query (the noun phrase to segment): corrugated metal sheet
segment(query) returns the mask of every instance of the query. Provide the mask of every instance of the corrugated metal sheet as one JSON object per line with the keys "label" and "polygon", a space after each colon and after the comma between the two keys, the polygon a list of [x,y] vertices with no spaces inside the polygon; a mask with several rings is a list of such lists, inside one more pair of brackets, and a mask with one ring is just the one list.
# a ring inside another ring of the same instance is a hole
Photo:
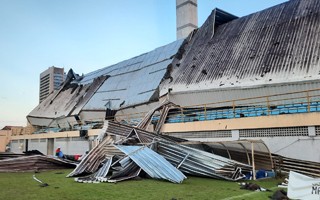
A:
{"label": "corrugated metal sheet", "polygon": [[[158,87],[174,57],[184,40],[179,40],[149,52],[133,58],[105,68],[94,71],[83,76],[81,80],[75,79],[70,83],[65,84],[62,89],[52,94],[48,97],[28,114],[29,121],[34,125],[43,126],[48,126],[52,123],[54,119],[63,119],[69,116],[75,116],[81,114],[81,111],[103,111],[107,108],[114,110],[125,107],[148,102],[152,100],[156,100],[159,95]],[[63,124],[59,124],[59,127],[70,126],[70,120],[65,120]],[[89,121],[100,120],[97,118],[93,119],[80,119],[84,121]],[[50,122],[41,120],[41,118],[51,119]],[[53,127],[57,124],[51,124]],[[58,121],[53,122],[58,124]]]}
{"label": "corrugated metal sheet", "polygon": [[67,118],[68,116],[77,115],[83,106],[87,103],[94,93],[101,85],[105,80],[107,78],[102,76],[95,79],[91,84],[84,85],[74,84],[76,83],[70,84],[65,84],[62,89],[51,94],[35,108],[31,111],[27,117],[33,125],[40,125],[47,126],[50,124],[43,124],[43,122],[48,123],[48,120],[43,120],[40,118],[51,119],[56,119],[58,124],[59,119]]}
{"label": "corrugated metal sheet", "polygon": [[212,14],[216,15],[214,16],[214,20],[215,26],[219,26],[223,24],[227,23],[233,20],[238,18],[237,16],[233,15],[222,10],[217,8],[216,8],[211,12],[215,12]]}
{"label": "corrugated metal sheet", "polygon": [[[199,176],[203,176],[222,179],[231,180],[236,180],[244,176],[239,172],[240,167],[243,172],[250,171],[251,166],[228,159],[214,154],[199,150],[179,144],[172,141],[184,142],[188,140],[186,140],[173,137],[168,137],[164,135],[158,135],[135,128],[134,129],[142,135],[149,140],[149,143],[156,141],[156,152],[161,155],[174,166],[179,166],[179,170],[180,170],[184,173]],[[117,135],[124,137],[136,137],[134,134],[130,134],[133,128],[129,126],[109,121],[107,132],[108,134]],[[186,154],[188,156],[185,160]]]}
{"label": "corrugated metal sheet", "polygon": [[[255,169],[273,170],[273,163],[271,154],[268,148],[265,143],[261,140],[254,141],[244,140],[239,140],[238,141],[234,141],[212,142],[202,142],[206,147],[210,147],[210,150],[216,154],[236,161],[250,165],[253,165],[252,154],[252,143],[254,148],[254,155]],[[183,144],[192,147],[192,142],[190,145],[186,142],[188,144]]]}
{"label": "corrugated metal sheet", "polygon": [[106,159],[111,159],[115,155],[123,155],[122,152],[121,152],[112,145],[110,145],[114,142],[113,139],[109,136],[107,136],[101,143],[89,152],[81,161],[77,166],[68,176],[69,177],[75,176],[88,173],[93,173],[97,171],[101,163],[102,162]]}
{"label": "corrugated metal sheet", "polygon": [[[76,180],[85,181],[102,181],[115,182],[129,179],[140,175],[141,169],[153,178],[168,180],[175,183],[180,183],[186,178],[183,173],[200,176],[230,180],[238,180],[244,177],[243,173],[247,173],[251,170],[251,166],[201,150],[176,143],[171,141],[182,141],[178,138],[157,135],[146,131],[141,131],[133,127],[130,130],[127,126],[108,121],[108,128],[105,130],[107,135],[102,142],[89,153],[80,163],[75,170],[67,176],[75,176],[90,173],[90,177],[83,177]],[[108,159],[110,161],[112,155],[115,155],[111,165],[106,162],[98,172],[99,166]],[[112,140],[110,134],[120,136],[119,140],[111,145]],[[107,176],[109,171],[112,172],[112,176]],[[114,149],[121,150],[117,153]],[[170,141],[165,139],[163,138],[170,138]],[[144,146],[146,142],[149,147]],[[123,156],[123,152],[128,156]]]}
{"label": "corrugated metal sheet", "polygon": [[33,155],[31,156],[22,156],[14,158],[4,159],[6,160],[0,160],[0,172],[28,172],[43,171],[57,169],[73,168],[76,164],[68,162],[67,161],[52,157],[48,156],[40,155]]}
{"label": "corrugated metal sheet", "polygon": [[214,14],[212,14],[194,36],[185,49],[185,54],[180,62],[179,66],[174,66],[172,75],[173,81],[169,80],[163,85],[161,94],[165,94],[170,87],[173,93],[183,91],[240,87],[247,87],[268,84],[299,81],[304,80],[315,80],[320,78],[320,65],[319,61],[320,53],[320,1],[312,0],[293,0],[270,8],[232,21],[217,27],[212,35],[212,23]]}
{"label": "corrugated metal sheet", "polygon": [[151,70],[154,64],[160,63],[166,60],[171,58],[171,56],[175,55],[178,50],[182,44],[183,40],[178,40],[176,41],[164,46],[156,48],[156,49],[147,53],[141,55],[121,62],[114,65],[110,66],[97,70],[85,75],[83,79],[82,79],[80,83],[83,84],[90,83],[95,78],[102,75],[108,75],[112,76],[119,75],[137,70],[139,70],[143,68],[150,68],[151,66]]}
{"label": "corrugated metal sheet", "polygon": [[185,179],[187,178],[184,174],[174,167],[165,159],[161,156],[147,147],[146,146],[140,147],[142,146],[130,146],[116,145],[116,147],[127,155],[140,167],[150,176],[153,178],[167,180],[176,183],[180,183]]}
{"label": "corrugated metal sheet", "polygon": [[282,155],[272,154],[274,162],[275,162],[275,169],[279,169],[282,171],[280,172],[290,173],[290,171],[293,171],[310,176],[316,177],[320,177],[320,172],[319,174],[320,168],[320,164],[319,162],[315,162],[304,160],[297,159],[286,157],[280,156]]}
{"label": "corrugated metal sheet", "polygon": [[109,75],[109,77],[90,100],[84,107],[84,110],[102,110],[106,108],[106,103],[110,109],[117,110],[117,109],[147,102],[158,92],[157,89],[165,74],[168,66],[172,63],[173,58],[182,44],[183,40],[179,40],[165,46],[157,48],[155,50],[128,60],[121,62],[117,64],[91,73],[85,76],[79,83],[82,84],[91,82],[93,78],[102,75]]}
{"label": "corrugated metal sheet", "polygon": [[129,162],[125,163],[127,164],[121,167],[123,168],[119,168],[121,169],[117,171],[112,173],[112,175],[109,179],[108,182],[117,182],[126,180],[134,178],[138,176],[141,172],[141,168],[135,163],[131,160],[129,160]]}
{"label": "corrugated metal sheet", "polygon": [[[108,127],[106,131],[107,134],[110,135],[118,135],[123,137],[127,137],[129,136],[133,138],[137,138],[142,143],[151,143],[155,137],[161,138],[166,140],[169,141],[178,142],[182,142],[186,141],[185,139],[177,138],[165,135],[158,135],[141,129],[127,125],[118,123],[112,121],[108,121]],[[133,129],[135,131],[136,135],[133,135],[132,133]]]}
{"label": "corrugated metal sheet", "polygon": [[184,173],[193,175],[198,176],[202,176],[220,179],[230,180],[234,181],[243,178],[240,168],[242,169],[242,172],[246,172],[250,171],[251,166],[210,153],[200,150],[183,145],[176,144],[165,141],[159,141],[157,144],[157,152],[161,155],[172,164],[176,166],[180,166],[179,169]]}
{"label": "corrugated metal sheet", "polygon": [[105,178],[107,175],[109,171],[110,167],[112,163],[112,156],[110,159],[106,159],[104,164],[103,165],[97,172],[95,175],[95,176],[97,179],[101,178]]}

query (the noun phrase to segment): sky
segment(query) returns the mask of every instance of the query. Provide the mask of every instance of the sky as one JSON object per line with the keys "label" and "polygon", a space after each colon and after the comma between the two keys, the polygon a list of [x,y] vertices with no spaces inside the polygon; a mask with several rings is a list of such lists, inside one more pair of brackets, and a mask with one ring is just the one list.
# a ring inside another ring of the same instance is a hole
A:
{"label": "sky", "polygon": [[[41,72],[52,66],[63,67],[66,72],[71,68],[78,74],[84,74],[119,62],[152,50],[176,40],[176,25],[175,0],[54,0],[0,0],[0,129],[6,125],[18,125],[25,126],[27,122],[26,117],[39,103],[39,77]],[[198,0],[198,25],[201,26],[214,8],[218,8],[240,17],[253,13],[284,2],[286,0]]]}

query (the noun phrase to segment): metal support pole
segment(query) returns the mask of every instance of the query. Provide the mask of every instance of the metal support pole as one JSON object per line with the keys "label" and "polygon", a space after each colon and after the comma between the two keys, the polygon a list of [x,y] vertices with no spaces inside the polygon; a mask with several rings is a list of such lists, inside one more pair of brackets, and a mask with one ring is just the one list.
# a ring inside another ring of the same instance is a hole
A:
{"label": "metal support pole", "polygon": [[244,150],[246,154],[249,166],[250,165],[251,165],[249,154],[245,146],[240,142],[239,144]]}
{"label": "metal support pole", "polygon": [[310,98],[308,90],[307,93],[307,105],[308,103],[307,108],[308,109],[307,112],[310,112]]}
{"label": "metal support pole", "polygon": [[251,146],[252,160],[252,174],[253,180],[256,180],[255,168],[254,153],[254,144],[255,143],[251,142]]}
{"label": "metal support pole", "polygon": [[204,106],[204,115],[206,121],[207,119],[207,114],[206,103]]}
{"label": "metal support pole", "polygon": [[270,106],[269,97],[266,97],[267,105],[267,112],[269,116],[270,114]]}
{"label": "metal support pole", "polygon": [[[184,118],[183,107],[181,107],[181,118],[182,122],[186,121],[185,120]],[[184,120],[182,120],[182,119],[183,119]]]}
{"label": "metal support pole", "polygon": [[235,118],[236,117],[235,108],[235,101],[233,99],[232,103],[233,111],[233,117]]}

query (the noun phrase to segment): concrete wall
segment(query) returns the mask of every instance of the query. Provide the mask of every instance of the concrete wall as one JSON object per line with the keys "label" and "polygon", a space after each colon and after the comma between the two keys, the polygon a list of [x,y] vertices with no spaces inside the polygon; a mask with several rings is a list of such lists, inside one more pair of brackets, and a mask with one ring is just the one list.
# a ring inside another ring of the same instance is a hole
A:
{"label": "concrete wall", "polygon": [[25,151],[25,140],[21,139],[13,139],[15,140],[11,140],[10,143],[10,151],[14,153],[23,153],[21,152]]}
{"label": "concrete wall", "polygon": [[[271,152],[288,157],[293,158],[318,162],[320,162],[320,125],[314,126],[296,126],[286,127],[282,126],[276,127],[268,127],[268,120],[265,119],[265,126],[262,125],[256,118],[254,122],[250,120],[252,124],[247,124],[242,120],[239,121],[244,123],[237,127],[247,128],[251,129],[217,130],[208,130],[204,131],[200,129],[205,129],[208,127],[192,126],[194,131],[190,132],[167,132],[164,134],[187,139],[193,141],[214,142],[223,141],[246,140],[262,140],[268,147]],[[305,124],[303,120],[299,123],[294,120],[283,124],[284,125],[292,124],[299,125]],[[183,124],[188,124],[184,123],[182,124],[176,124],[175,130],[184,130],[185,128]],[[308,121],[308,117],[301,113],[302,116],[296,116],[298,119],[304,115]],[[320,122],[318,117],[314,120]],[[296,117],[291,116],[291,120]],[[257,127],[252,128],[253,124]],[[310,123],[314,123],[311,119]],[[278,122],[281,123],[283,119]],[[192,124],[197,122],[191,122]]]}
{"label": "concrete wall", "polygon": [[46,155],[47,153],[47,140],[46,138],[42,138],[40,139],[29,139],[28,142],[28,150],[37,150]]}
{"label": "concrete wall", "polygon": [[[280,137],[266,138],[262,138],[262,139],[266,144],[269,148],[272,153],[276,153],[282,155],[293,158],[297,158],[311,161],[320,162],[320,136],[316,136],[318,137]],[[251,138],[254,139],[256,138]]]}
{"label": "concrete wall", "polygon": [[0,130],[0,152],[5,152],[6,150],[6,146],[9,142],[11,137],[11,131],[9,130]]}
{"label": "concrete wall", "polygon": [[53,143],[51,151],[54,153],[56,148],[60,147],[63,153],[72,155],[77,154],[82,154],[91,148],[95,146],[94,138],[98,135],[101,130],[96,129],[88,131],[88,138],[79,138],[79,131],[61,132],[57,133],[37,134],[30,135],[12,136],[12,139],[10,143],[11,152],[17,153],[21,153],[26,150],[26,141],[28,141],[28,150],[38,150],[44,154],[50,154],[50,148],[49,140],[53,138]]}
{"label": "concrete wall", "polygon": [[[311,161],[320,162],[320,136],[313,137],[303,136],[291,136],[289,137],[263,137],[265,138],[257,137],[252,137],[240,138],[238,139],[255,140],[262,140],[266,144],[269,149],[271,153],[275,153],[284,156],[297,159],[307,160]],[[234,141],[234,139],[230,137],[231,138],[198,138],[184,138],[194,141],[212,142],[225,141]],[[198,133],[194,133],[195,135]]]}
{"label": "concrete wall", "polygon": [[6,136],[1,136],[0,134],[0,152],[5,152],[6,148]]}
{"label": "concrete wall", "polygon": [[[274,116],[252,117],[243,118],[193,122],[165,124],[161,131],[165,134],[185,138],[192,141],[228,141],[245,139],[250,140],[256,140],[260,139],[264,141],[272,153],[276,153],[288,157],[320,162],[320,113],[306,113],[302,114],[280,115]],[[44,153],[49,152],[44,149],[49,144],[47,138],[53,138],[54,142],[53,146],[54,150],[58,147],[66,154],[81,154],[95,146],[94,138],[102,131],[97,129],[88,131],[89,139],[83,139],[79,137],[79,131],[57,133],[39,134],[16,136],[12,136],[11,150],[16,153],[20,153],[25,150],[25,140],[29,140],[29,151],[33,147]],[[47,142],[40,142],[41,138],[47,141]],[[38,139],[38,141],[31,139]]]}
{"label": "concrete wall", "polygon": [[55,138],[54,145],[54,149],[57,149],[59,146],[64,154],[68,154],[72,155],[77,154],[82,154],[89,150],[89,144],[90,140],[78,137],[72,137],[68,138]]}

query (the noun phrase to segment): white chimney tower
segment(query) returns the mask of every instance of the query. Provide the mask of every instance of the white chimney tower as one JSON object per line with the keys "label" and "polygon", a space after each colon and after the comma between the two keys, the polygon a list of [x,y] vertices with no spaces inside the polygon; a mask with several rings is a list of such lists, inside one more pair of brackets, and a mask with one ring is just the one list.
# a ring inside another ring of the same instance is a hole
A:
{"label": "white chimney tower", "polygon": [[186,38],[194,29],[198,28],[198,24],[197,7],[197,0],[176,0],[176,14],[177,34],[177,39],[179,39]]}

